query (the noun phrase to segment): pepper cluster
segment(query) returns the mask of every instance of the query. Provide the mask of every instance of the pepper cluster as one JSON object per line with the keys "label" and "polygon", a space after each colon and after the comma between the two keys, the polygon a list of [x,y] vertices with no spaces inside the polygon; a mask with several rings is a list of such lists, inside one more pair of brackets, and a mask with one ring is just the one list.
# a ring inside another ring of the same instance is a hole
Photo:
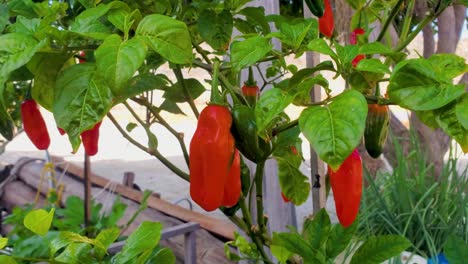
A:
{"label": "pepper cluster", "polygon": [[[50,139],[46,124],[35,100],[30,98],[23,101],[21,108],[21,114],[24,130],[29,138],[38,150],[47,150],[50,144]],[[81,133],[81,137],[86,154],[90,156],[96,155],[98,151],[99,131],[101,120],[92,127],[92,128]],[[82,50],[79,54],[79,63],[83,63],[87,62],[83,58],[87,55]],[[62,135],[67,134],[65,130],[59,127],[57,127],[60,134]]]}

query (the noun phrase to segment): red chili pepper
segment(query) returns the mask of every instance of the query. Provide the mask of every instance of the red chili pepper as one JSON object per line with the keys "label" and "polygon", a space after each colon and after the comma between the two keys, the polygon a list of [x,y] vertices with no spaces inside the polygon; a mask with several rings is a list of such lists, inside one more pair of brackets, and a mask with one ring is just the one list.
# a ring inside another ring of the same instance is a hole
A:
{"label": "red chili pepper", "polygon": [[240,197],[241,191],[241,180],[240,175],[241,171],[240,156],[239,152],[236,148],[235,151],[231,167],[228,174],[224,188],[224,195],[223,199],[222,206],[229,207],[236,205]]}
{"label": "red chili pepper", "polygon": [[59,127],[57,127],[58,131],[59,131],[60,135],[62,135],[66,134],[66,131],[63,129]]}
{"label": "red chili pepper", "polygon": [[333,12],[331,4],[329,0],[324,0],[325,9],[324,12],[323,16],[319,18],[319,29],[322,34],[329,38],[333,35],[334,27],[334,21]]}
{"label": "red chili pepper", "polygon": [[236,160],[235,153],[235,143],[230,131],[232,120],[231,114],[225,106],[210,104],[201,111],[198,121],[197,128],[190,144],[190,192],[192,199],[206,211],[213,211],[225,203],[232,204],[233,200],[237,200],[241,190],[236,187],[235,191],[225,192],[229,182],[238,182],[234,177],[240,178],[240,169],[237,174],[237,168],[233,168],[232,161]]}
{"label": "red chili pepper", "polygon": [[259,93],[259,87],[255,85],[253,86],[248,86],[246,83],[242,88],[242,92],[244,96],[249,97],[257,97]]}
{"label": "red chili pepper", "polygon": [[86,154],[90,156],[94,156],[98,151],[99,131],[101,123],[102,122],[97,122],[92,129],[84,131],[81,133],[81,137],[85,151]]}
{"label": "red chili pepper", "polygon": [[23,101],[21,105],[21,113],[24,129],[27,135],[34,145],[40,150],[47,150],[50,144],[50,139],[47,128],[46,124],[35,100],[31,99],[28,99]]}
{"label": "red chili pepper", "polygon": [[[84,58],[86,57],[86,53],[84,51],[80,51],[79,54],[80,57]],[[86,61],[86,59],[83,59],[79,58],[78,60],[80,64],[83,63],[87,62]]]}
{"label": "red chili pepper", "polygon": [[356,148],[346,159],[337,171],[333,171],[329,166],[328,169],[335,202],[335,205],[338,218],[342,226],[347,227],[353,223],[358,213],[362,191],[362,165],[361,158]]}
{"label": "red chili pepper", "polygon": [[290,148],[291,152],[295,155],[298,155],[298,152],[296,147],[291,145]]}
{"label": "red chili pepper", "polygon": [[[366,34],[365,33],[364,29],[360,28],[357,28],[351,32],[350,39],[350,44],[355,45],[357,44],[357,37],[360,35]],[[358,63],[363,59],[365,58],[365,55],[361,54],[359,54],[352,60],[352,64],[354,68],[357,67]]]}
{"label": "red chili pepper", "polygon": [[283,192],[281,192],[281,195],[284,202],[287,203],[291,201],[285,196]]}

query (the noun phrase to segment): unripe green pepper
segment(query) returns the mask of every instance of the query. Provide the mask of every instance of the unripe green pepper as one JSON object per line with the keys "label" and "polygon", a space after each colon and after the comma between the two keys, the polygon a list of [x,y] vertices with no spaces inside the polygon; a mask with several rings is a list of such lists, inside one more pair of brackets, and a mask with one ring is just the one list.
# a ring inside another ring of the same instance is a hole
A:
{"label": "unripe green pepper", "polygon": [[305,2],[307,5],[312,14],[320,18],[321,17],[323,16],[324,12],[324,5],[323,0],[305,0]]}
{"label": "unripe green pepper", "polygon": [[233,136],[235,140],[237,149],[248,159],[254,162],[258,162],[266,159],[270,155],[271,151],[271,147],[269,143],[262,139],[258,137],[257,132],[257,125],[256,125],[254,109],[249,107],[245,105],[235,105],[231,112],[233,120],[233,124],[231,130]]}
{"label": "unripe green pepper", "polygon": [[369,155],[374,158],[378,158],[381,154],[387,138],[390,118],[389,110],[387,105],[369,104],[368,107],[368,113],[366,121],[366,126],[364,134],[364,140],[366,149]]}

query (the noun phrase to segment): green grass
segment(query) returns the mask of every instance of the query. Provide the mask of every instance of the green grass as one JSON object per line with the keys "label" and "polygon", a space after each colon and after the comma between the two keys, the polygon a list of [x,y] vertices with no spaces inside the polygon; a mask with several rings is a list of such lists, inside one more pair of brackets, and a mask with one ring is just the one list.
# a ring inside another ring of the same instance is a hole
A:
{"label": "green grass", "polygon": [[401,147],[397,141],[393,140],[395,145],[398,159],[398,164],[392,173],[378,173],[374,180],[366,173],[366,179],[368,186],[364,191],[360,211],[360,224],[358,233],[360,237],[366,237],[371,235],[390,234],[399,234],[404,236],[412,242],[412,247],[408,250],[427,258],[438,254],[442,249],[449,235],[453,234],[465,241],[468,240],[467,224],[468,206],[468,199],[465,194],[468,189],[468,182],[467,169],[460,174],[456,169],[457,159],[451,155],[444,167],[439,179],[436,179],[432,165],[426,165],[426,158],[415,135],[411,136],[411,150],[408,156],[404,156]]}

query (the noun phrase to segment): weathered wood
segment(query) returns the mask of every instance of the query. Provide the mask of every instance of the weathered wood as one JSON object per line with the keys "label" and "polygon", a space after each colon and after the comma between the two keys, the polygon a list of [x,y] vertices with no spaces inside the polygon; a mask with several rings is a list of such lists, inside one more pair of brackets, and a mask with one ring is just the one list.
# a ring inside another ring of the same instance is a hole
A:
{"label": "weathered wood", "polygon": [[[36,190],[31,187],[23,182],[18,180],[7,183],[7,184],[3,186],[3,192],[0,198],[0,205],[10,211],[16,206],[31,203],[34,201],[36,194]],[[41,195],[39,201],[38,199],[37,207],[40,207],[44,205],[44,197],[45,196]]]}
{"label": "weathered wood", "polygon": [[[184,221],[189,222],[197,222],[205,229],[229,240],[234,240],[234,232],[237,228],[232,223],[204,215],[200,213],[189,210],[153,196],[148,199],[148,206],[155,209]],[[117,183],[112,183],[116,190],[114,191],[133,201],[141,202],[144,193],[141,192]],[[83,169],[76,165],[69,163],[65,165],[64,160],[55,156],[51,156],[52,162],[62,169],[66,169],[66,170],[79,178],[83,179]],[[92,184],[103,188],[111,184],[110,180],[95,174],[91,173]]]}
{"label": "weathered wood", "polygon": [[[216,238],[205,230],[201,229],[195,233],[197,263],[232,263],[224,257],[223,242]],[[18,178],[21,182],[15,180],[14,184],[29,188],[38,186],[41,193],[45,195],[48,191],[48,187],[46,183],[39,187],[40,177],[40,173],[43,167],[43,163],[37,161],[25,163],[17,172]],[[157,221],[161,223],[165,229],[183,224],[184,222],[151,208],[146,208],[125,231],[122,235],[128,235],[140,225],[143,221]],[[72,175],[76,178],[70,177],[70,169],[61,179],[60,183],[66,185],[61,199],[66,200],[69,196],[75,195],[83,199],[83,183],[75,179],[80,179],[80,175]],[[176,236],[160,242],[161,246],[170,248],[176,256],[177,263],[184,263],[185,257],[185,241],[184,236]],[[94,186],[91,191],[95,201],[102,204],[105,209],[109,209],[116,198],[118,193],[114,193]],[[127,207],[126,213],[118,224],[122,225],[126,224],[138,209],[140,205],[131,199],[120,198],[121,202],[125,203]],[[30,202],[35,199],[29,194],[28,198],[15,201],[16,205],[23,205]],[[110,182],[105,188],[116,191],[121,184]],[[10,192],[5,192],[3,199],[9,198]],[[17,195],[16,189],[9,189],[14,190],[11,195]]]}

